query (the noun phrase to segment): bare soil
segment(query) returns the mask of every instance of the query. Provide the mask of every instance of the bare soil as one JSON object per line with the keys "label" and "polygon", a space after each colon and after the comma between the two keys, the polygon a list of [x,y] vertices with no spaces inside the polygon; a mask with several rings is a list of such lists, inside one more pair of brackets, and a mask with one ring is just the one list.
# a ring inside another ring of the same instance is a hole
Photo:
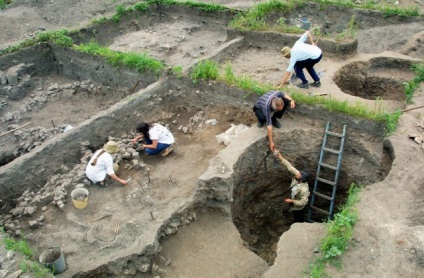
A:
{"label": "bare soil", "polygon": [[[177,208],[192,198],[199,178],[208,168],[212,160],[225,146],[217,142],[215,136],[225,131],[233,124],[254,125],[255,119],[248,106],[238,110],[232,105],[212,105],[204,108],[199,121],[192,125],[192,132],[185,133],[178,127],[187,125],[199,116],[199,112],[182,107],[175,107],[165,99],[162,103],[164,111],[155,115],[141,115],[131,110],[132,117],[169,125],[177,140],[175,150],[167,157],[149,157],[143,154],[139,157],[148,167],[143,171],[125,170],[125,162],[117,174],[125,178],[132,178],[127,188],[114,184],[105,188],[90,186],[89,206],[83,210],[75,210],[70,199],[63,210],[48,206],[45,225],[26,234],[39,251],[54,244],[64,247],[68,269],[61,277],[86,271],[119,258],[129,250],[150,241],[150,237]],[[393,147],[395,156],[390,172],[382,181],[366,185],[359,204],[360,221],[355,229],[352,245],[343,257],[343,271],[327,267],[332,277],[424,277],[424,225],[422,199],[424,193],[423,146],[410,139],[408,134],[424,132],[417,124],[424,116],[422,108],[404,113],[396,132],[387,138]],[[290,269],[290,277],[300,277],[303,270],[314,255],[314,248],[304,241],[317,243],[322,235],[322,226],[309,228],[307,224],[297,224],[283,236],[280,245],[289,242],[285,247],[272,246],[277,255],[274,267],[269,274],[265,274],[269,267],[264,261],[246,248],[231,220],[214,211],[197,211],[197,220],[188,225],[180,227],[176,234],[166,237],[152,273],[161,277],[262,277],[284,277],[284,269]],[[367,89],[357,93],[339,88],[334,78],[344,66],[358,62],[367,64],[375,58],[415,61],[423,58],[422,33],[424,29],[422,22],[361,29],[358,33],[358,53],[352,57],[325,57],[316,67],[322,78],[322,87],[303,91],[310,94],[322,94],[352,103],[358,102],[390,111],[424,105],[424,85],[417,89],[412,104],[406,106],[396,87],[390,95],[376,94],[366,98]],[[139,1],[112,0],[108,1],[17,1],[12,7],[0,12],[0,25],[5,31],[0,33],[0,49],[42,30],[83,27],[93,18],[112,14],[117,4],[132,4]],[[180,18],[170,26],[163,24],[144,30],[128,33],[114,39],[110,47],[117,50],[140,52],[153,48],[152,53],[172,66],[188,66],[205,53],[211,52],[226,39],[225,30],[195,33],[200,23],[189,18]],[[83,94],[70,94],[50,101],[40,110],[28,115],[33,125],[48,127],[53,122],[70,122],[76,125],[105,109],[120,99],[119,93],[114,99],[101,94],[93,100]],[[261,82],[277,84],[288,64],[274,47],[257,49],[245,47],[240,53],[233,52],[229,59],[236,75],[247,75]],[[382,83],[394,76],[401,82],[411,78],[411,71],[406,68],[386,67],[382,64],[366,70],[366,74],[380,78]],[[301,117],[287,118],[283,120],[289,126],[312,127],[313,123]],[[258,1],[206,1],[245,9]],[[344,81],[354,76],[358,81],[363,76],[351,69],[343,74]],[[63,85],[70,82],[53,75],[48,82]],[[217,125],[206,125],[205,119],[217,119]],[[400,6],[409,6],[416,1],[400,1]],[[313,233],[303,233],[303,229],[312,229]],[[18,109],[19,101],[9,111]],[[280,260],[293,262],[289,266]],[[296,250],[291,257],[290,248]],[[128,269],[127,275],[135,275]],[[383,101],[374,101],[379,96]]]}

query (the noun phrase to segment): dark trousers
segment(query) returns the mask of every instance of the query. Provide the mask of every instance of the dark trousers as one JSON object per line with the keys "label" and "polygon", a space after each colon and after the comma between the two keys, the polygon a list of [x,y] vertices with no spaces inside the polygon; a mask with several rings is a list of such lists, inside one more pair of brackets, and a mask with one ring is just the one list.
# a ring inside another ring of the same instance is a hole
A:
{"label": "dark trousers", "polygon": [[303,72],[303,68],[306,68],[308,72],[315,82],[320,81],[319,77],[318,76],[313,67],[316,64],[321,60],[322,56],[322,54],[316,59],[309,59],[301,61],[296,62],[294,67],[296,75],[301,79],[303,84],[307,84],[308,82]]}
{"label": "dark trousers", "polygon": [[[271,115],[271,120],[274,121],[278,118],[279,119],[281,119],[285,111],[290,104],[290,101],[287,99],[283,98],[284,104],[284,106],[282,110],[280,111],[274,112],[272,116]],[[262,110],[262,109],[259,108],[255,106],[254,105],[253,110],[257,118],[260,123],[266,123],[266,118]]]}
{"label": "dark trousers", "polygon": [[292,210],[292,212],[295,224],[296,223],[301,223],[305,222],[305,215],[306,207],[302,208],[304,209],[298,210]]}

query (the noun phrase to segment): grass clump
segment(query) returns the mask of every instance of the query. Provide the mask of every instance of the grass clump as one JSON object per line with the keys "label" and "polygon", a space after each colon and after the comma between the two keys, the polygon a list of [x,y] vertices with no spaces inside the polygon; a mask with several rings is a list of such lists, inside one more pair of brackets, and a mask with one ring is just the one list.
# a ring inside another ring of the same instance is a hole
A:
{"label": "grass clump", "polygon": [[2,10],[6,8],[8,6],[6,5],[12,4],[13,1],[11,0],[0,0],[0,10]]}
{"label": "grass clump", "polygon": [[209,60],[199,62],[196,66],[195,65],[191,74],[191,77],[194,83],[196,83],[200,80],[209,80],[207,79],[216,80],[219,76],[219,65],[215,61]]}
{"label": "grass clump", "polygon": [[68,47],[72,46],[74,42],[72,38],[67,35],[69,35],[69,31],[64,29],[63,30],[55,31],[51,31],[39,33],[36,37],[36,40],[40,42],[48,42],[56,44],[63,47]]}
{"label": "grass clump", "polygon": [[54,277],[51,270],[42,265],[37,262],[31,261],[34,254],[33,250],[30,247],[27,241],[23,239],[17,239],[9,237],[5,234],[3,229],[1,229],[2,234],[3,238],[2,242],[6,250],[10,250],[23,255],[25,257],[19,265],[21,270],[25,273],[31,274],[31,277],[41,278],[50,277]]}
{"label": "grass clump", "polygon": [[341,269],[341,260],[340,256],[346,251],[353,233],[354,224],[358,221],[358,214],[356,206],[359,200],[359,194],[363,186],[355,186],[353,183],[348,190],[348,196],[346,203],[334,217],[334,220],[329,221],[326,225],[327,234],[321,241],[319,248],[321,252],[321,256],[308,266],[308,268],[305,272],[305,276],[314,278],[329,277],[325,272],[326,264],[330,263]]}
{"label": "grass clump", "polygon": [[104,57],[106,60],[114,66],[120,67],[125,66],[136,70],[141,73],[151,71],[159,75],[164,66],[162,62],[150,56],[146,53],[141,54],[129,52],[127,53],[113,51],[105,47],[100,46],[97,42],[90,42],[90,43],[74,46],[74,49],[92,55]]}
{"label": "grass clump", "polygon": [[266,16],[271,13],[280,11],[284,12],[289,10],[295,6],[290,2],[284,2],[277,0],[271,0],[269,1],[260,3],[253,6],[247,13],[243,14],[239,14],[235,19],[230,22],[229,26],[241,30],[268,30],[273,28],[267,24],[265,20]]}
{"label": "grass clump", "polygon": [[419,83],[424,81],[424,62],[412,65],[411,69],[415,72],[416,76],[411,80],[407,82],[403,82],[404,88],[405,88],[406,102],[409,103],[412,101],[412,98],[415,91],[420,85],[421,84]]}
{"label": "grass clump", "polygon": [[149,0],[146,2],[168,5],[181,5],[198,8],[203,11],[210,12],[215,12],[219,11],[228,10],[228,8],[224,6],[216,4],[202,3],[201,2],[187,1],[166,0]]}
{"label": "grass clump", "polygon": [[348,28],[344,30],[340,33],[336,35],[336,41],[342,41],[346,39],[355,39],[357,34],[358,26],[357,22],[356,24],[355,21],[355,17],[356,16],[352,15],[351,19],[348,24]]}

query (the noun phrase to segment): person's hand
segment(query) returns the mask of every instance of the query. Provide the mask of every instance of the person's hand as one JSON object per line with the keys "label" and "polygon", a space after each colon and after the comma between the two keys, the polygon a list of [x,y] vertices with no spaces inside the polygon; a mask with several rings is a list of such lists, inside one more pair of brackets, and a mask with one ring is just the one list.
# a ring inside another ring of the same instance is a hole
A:
{"label": "person's hand", "polygon": [[277,157],[281,160],[285,159],[284,158],[281,153],[282,152],[279,152]]}
{"label": "person's hand", "polygon": [[289,198],[285,198],[284,201],[289,204],[292,204],[293,202],[293,200]]}
{"label": "person's hand", "polygon": [[284,84],[279,83],[276,88],[278,89],[284,86],[282,85]]}
{"label": "person's hand", "polygon": [[291,109],[295,108],[295,104],[296,105],[294,100],[293,99],[290,101],[290,105]]}
{"label": "person's hand", "polygon": [[128,184],[128,181],[126,180],[121,179],[120,181],[122,184],[124,186]]}
{"label": "person's hand", "polygon": [[275,144],[273,142],[270,144],[270,148],[271,152],[274,152],[276,148],[275,149]]}
{"label": "person's hand", "polygon": [[132,139],[131,143],[133,144],[137,144],[136,143],[138,139],[137,136],[136,138]]}

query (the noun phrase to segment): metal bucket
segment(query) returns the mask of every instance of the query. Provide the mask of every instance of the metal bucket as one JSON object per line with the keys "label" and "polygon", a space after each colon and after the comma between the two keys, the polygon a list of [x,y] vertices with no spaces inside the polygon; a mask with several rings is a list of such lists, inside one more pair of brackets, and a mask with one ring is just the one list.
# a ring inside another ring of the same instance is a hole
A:
{"label": "metal bucket", "polygon": [[302,24],[302,29],[307,30],[309,30],[311,26],[311,23],[308,19],[304,18],[300,20]]}
{"label": "metal bucket", "polygon": [[51,247],[41,253],[39,257],[39,262],[44,265],[48,268],[53,270],[54,274],[59,274],[65,271],[66,267],[65,259],[62,251],[60,247]]}

